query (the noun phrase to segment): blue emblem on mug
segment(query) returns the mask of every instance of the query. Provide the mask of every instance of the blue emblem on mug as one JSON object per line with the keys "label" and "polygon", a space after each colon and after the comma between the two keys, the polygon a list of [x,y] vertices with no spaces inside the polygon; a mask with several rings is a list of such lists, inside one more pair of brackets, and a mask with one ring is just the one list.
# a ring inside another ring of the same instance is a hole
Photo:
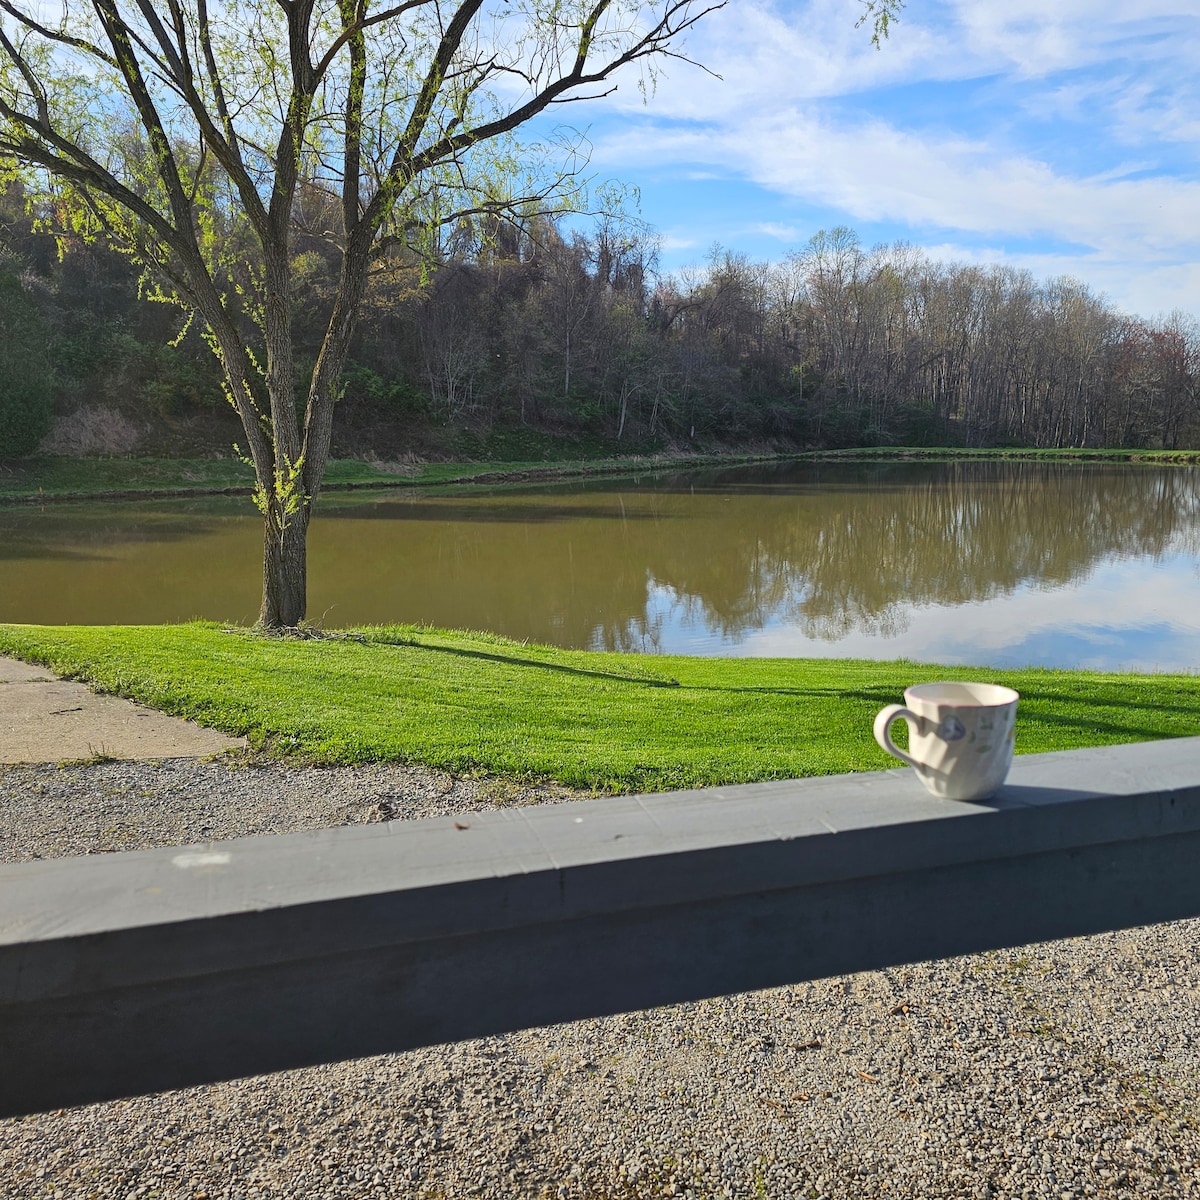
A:
{"label": "blue emblem on mug", "polygon": [[959,740],[965,736],[966,730],[964,726],[956,716],[950,714],[941,722],[936,731],[937,736],[948,743]]}

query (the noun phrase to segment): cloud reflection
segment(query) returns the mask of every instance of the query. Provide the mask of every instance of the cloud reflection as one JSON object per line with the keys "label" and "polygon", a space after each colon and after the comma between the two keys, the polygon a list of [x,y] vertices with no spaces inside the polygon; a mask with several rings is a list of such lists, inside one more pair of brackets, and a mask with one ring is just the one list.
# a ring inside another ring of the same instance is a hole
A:
{"label": "cloud reflection", "polygon": [[845,656],[886,659],[903,658],[966,665],[1071,667],[1096,670],[1183,671],[1200,670],[1200,629],[1197,625],[1197,599],[1200,574],[1195,556],[1184,553],[1109,561],[1077,580],[1048,587],[1032,581],[988,601],[954,605],[901,601],[896,630],[889,633],[859,630],[833,641],[809,636],[796,626],[774,617],[765,627],[703,651],[696,648],[703,637],[696,625],[683,621],[662,620],[661,648],[664,652],[726,654],[733,656]]}

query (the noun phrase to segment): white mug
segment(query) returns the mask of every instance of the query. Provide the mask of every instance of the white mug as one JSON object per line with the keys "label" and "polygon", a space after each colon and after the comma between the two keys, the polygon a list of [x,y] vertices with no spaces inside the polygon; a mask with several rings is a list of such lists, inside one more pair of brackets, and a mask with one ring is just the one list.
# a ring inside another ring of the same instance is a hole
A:
{"label": "white mug", "polygon": [[[884,750],[912,766],[929,792],[936,796],[954,800],[983,800],[996,793],[1007,775],[1013,757],[1015,740],[1015,718],[1019,694],[1011,688],[983,683],[940,682],[914,686],[904,690],[905,705],[892,704],[880,711],[874,722],[874,737]],[[904,719],[909,726],[909,752],[902,751],[890,740],[890,726],[896,719]]]}

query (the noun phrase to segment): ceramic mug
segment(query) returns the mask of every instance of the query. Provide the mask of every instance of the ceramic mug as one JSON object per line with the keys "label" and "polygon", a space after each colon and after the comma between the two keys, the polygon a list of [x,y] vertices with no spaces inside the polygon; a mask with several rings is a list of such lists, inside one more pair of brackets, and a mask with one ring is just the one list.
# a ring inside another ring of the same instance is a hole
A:
{"label": "ceramic mug", "polygon": [[[981,800],[991,797],[1003,783],[1012,761],[1015,741],[1015,718],[1019,694],[1010,688],[984,683],[941,682],[918,685],[904,690],[905,705],[891,704],[879,712],[874,723],[874,737],[884,750],[912,766],[926,787],[935,796],[956,800]],[[909,749],[907,753],[893,745],[889,730],[895,720],[904,718],[909,728]]]}

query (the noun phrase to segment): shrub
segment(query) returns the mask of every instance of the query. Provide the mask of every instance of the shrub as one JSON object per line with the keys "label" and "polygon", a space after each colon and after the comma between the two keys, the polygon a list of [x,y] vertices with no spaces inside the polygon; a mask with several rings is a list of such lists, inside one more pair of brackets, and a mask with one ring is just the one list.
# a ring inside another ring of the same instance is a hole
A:
{"label": "shrub", "polygon": [[138,428],[120,412],[107,406],[78,408],[54,421],[52,430],[41,442],[39,449],[44,454],[68,457],[114,457],[129,454],[136,448],[141,436]]}

